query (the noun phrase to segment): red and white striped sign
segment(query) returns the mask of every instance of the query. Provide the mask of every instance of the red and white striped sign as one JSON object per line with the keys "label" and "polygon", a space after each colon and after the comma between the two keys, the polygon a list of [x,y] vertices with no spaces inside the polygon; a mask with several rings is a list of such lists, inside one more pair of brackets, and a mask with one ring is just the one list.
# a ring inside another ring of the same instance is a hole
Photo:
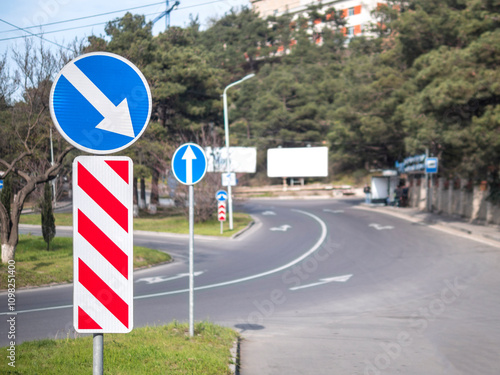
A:
{"label": "red and white striped sign", "polygon": [[226,221],[226,205],[225,201],[218,201],[218,220],[221,221]]}
{"label": "red and white striped sign", "polygon": [[132,183],[133,173],[133,162],[129,157],[109,156],[78,156],[73,163],[73,184],[74,192],[73,203],[74,293],[74,308],[73,312],[75,331],[85,333],[122,333],[131,332],[133,325],[133,229],[132,225],[133,197]]}

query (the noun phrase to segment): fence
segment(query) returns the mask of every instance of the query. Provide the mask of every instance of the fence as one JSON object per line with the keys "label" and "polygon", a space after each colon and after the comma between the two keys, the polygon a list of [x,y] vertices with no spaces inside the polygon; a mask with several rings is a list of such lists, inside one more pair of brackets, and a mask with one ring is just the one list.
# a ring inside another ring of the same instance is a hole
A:
{"label": "fence", "polygon": [[[449,180],[445,178],[434,178],[429,183],[429,192],[432,203],[432,210],[440,214],[461,217],[467,219],[472,222],[492,224],[500,225],[500,207],[486,200],[490,192],[485,181],[479,185],[474,185],[469,181],[462,179]],[[427,209],[425,178],[415,178],[410,180],[409,199],[409,205],[423,210]]]}

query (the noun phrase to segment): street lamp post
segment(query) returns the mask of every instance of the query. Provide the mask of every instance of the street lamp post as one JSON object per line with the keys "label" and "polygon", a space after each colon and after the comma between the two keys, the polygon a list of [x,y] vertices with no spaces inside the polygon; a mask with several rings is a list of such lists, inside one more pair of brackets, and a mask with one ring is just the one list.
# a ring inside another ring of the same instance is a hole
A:
{"label": "street lamp post", "polygon": [[[255,76],[256,75],[252,73],[244,77],[240,80],[232,83],[227,86],[226,87],[223,92],[223,99],[224,121],[225,136],[226,156],[226,172],[230,174],[229,145],[229,132],[228,121],[227,98],[226,91],[231,87],[241,83],[246,80]],[[232,185],[228,184],[228,207],[229,225],[229,229],[233,231],[232,199],[232,191],[231,186]]]}

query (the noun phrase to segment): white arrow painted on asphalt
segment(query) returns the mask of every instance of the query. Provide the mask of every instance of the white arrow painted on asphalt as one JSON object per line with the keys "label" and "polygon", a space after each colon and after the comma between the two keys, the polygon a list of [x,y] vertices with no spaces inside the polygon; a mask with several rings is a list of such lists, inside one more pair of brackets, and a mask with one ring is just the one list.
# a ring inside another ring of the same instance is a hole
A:
{"label": "white arrow painted on asphalt", "polygon": [[319,280],[319,282],[304,285],[290,288],[291,291],[307,288],[316,286],[321,285],[332,282],[345,282],[349,280],[353,275],[352,274],[348,274],[348,275],[339,276],[328,278],[324,278]]}
{"label": "white arrow painted on asphalt", "polygon": [[90,79],[73,63],[66,66],[63,71],[63,75],[85,98],[104,118],[96,127],[97,128],[129,137],[135,137],[134,130],[126,97],[117,107]]}
{"label": "white arrow painted on asphalt", "polygon": [[261,213],[263,214],[261,215],[268,216],[276,215],[277,214],[273,211],[265,211]]}
{"label": "white arrow painted on asphalt", "polygon": [[[189,273],[182,273],[175,276],[167,278],[165,278],[161,276],[142,278],[135,281],[138,282],[144,281],[148,284],[152,284],[164,282],[173,280],[178,279],[189,276]],[[198,276],[204,273],[204,271],[200,271],[198,272],[194,272],[193,274],[194,276]]]}
{"label": "white arrow painted on asphalt", "polygon": [[338,213],[344,213],[344,210],[335,210],[327,209],[323,209],[324,212],[329,212],[337,214]]}
{"label": "white arrow painted on asphalt", "polygon": [[374,223],[370,224],[369,223],[369,227],[372,227],[378,230],[387,230],[394,229],[394,227],[392,226],[382,226],[378,224]]}
{"label": "white arrow painted on asphalt", "polygon": [[292,227],[289,225],[283,225],[279,227],[274,227],[269,229],[272,231],[281,231],[285,232]]}
{"label": "white arrow painted on asphalt", "polygon": [[182,157],[182,160],[186,160],[186,184],[188,185],[192,184],[193,180],[193,176],[192,167],[193,160],[197,159],[190,145],[188,145],[184,154]]}

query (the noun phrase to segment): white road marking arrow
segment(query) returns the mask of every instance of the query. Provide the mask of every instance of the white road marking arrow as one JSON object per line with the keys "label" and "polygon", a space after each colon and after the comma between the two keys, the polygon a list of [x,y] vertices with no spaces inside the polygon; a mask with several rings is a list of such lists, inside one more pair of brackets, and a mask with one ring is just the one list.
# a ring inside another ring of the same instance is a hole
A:
{"label": "white road marking arrow", "polygon": [[189,184],[188,185],[193,183],[193,179],[192,162],[197,159],[190,145],[188,145],[184,154],[182,157],[182,160],[186,160],[186,184]]}
{"label": "white road marking arrow", "polygon": [[64,68],[63,75],[85,98],[104,118],[96,127],[97,128],[129,137],[135,137],[134,131],[131,118],[127,100],[126,98],[116,107],[101,90],[73,63],[68,65]]}
{"label": "white road marking arrow", "polygon": [[289,225],[283,225],[279,227],[274,227],[269,229],[272,231],[281,231],[285,232],[292,227]]}
{"label": "white road marking arrow", "polygon": [[277,215],[276,214],[276,213],[272,211],[266,211],[262,212],[262,215],[267,216]]}
{"label": "white road marking arrow", "polygon": [[339,276],[328,278],[324,278],[322,279],[318,282],[304,285],[290,288],[291,291],[307,288],[316,286],[332,282],[345,282],[349,280],[353,275],[352,274],[348,274],[348,275]]}
{"label": "white road marking arrow", "polygon": [[337,214],[338,213],[344,213],[344,210],[335,210],[327,209],[323,209],[324,212],[329,212]]}
{"label": "white road marking arrow", "polygon": [[374,223],[370,224],[369,223],[369,227],[372,227],[378,230],[382,230],[393,229],[395,228],[392,226],[382,226],[378,224]]}
{"label": "white road marking arrow", "polygon": [[[182,273],[175,276],[167,278],[165,278],[161,276],[142,278],[135,281],[137,282],[135,283],[143,281],[147,283],[148,284],[152,284],[164,282],[173,280],[178,279],[189,276],[189,273]],[[198,276],[204,273],[204,271],[200,271],[198,272],[194,272],[193,274],[194,276]]]}

